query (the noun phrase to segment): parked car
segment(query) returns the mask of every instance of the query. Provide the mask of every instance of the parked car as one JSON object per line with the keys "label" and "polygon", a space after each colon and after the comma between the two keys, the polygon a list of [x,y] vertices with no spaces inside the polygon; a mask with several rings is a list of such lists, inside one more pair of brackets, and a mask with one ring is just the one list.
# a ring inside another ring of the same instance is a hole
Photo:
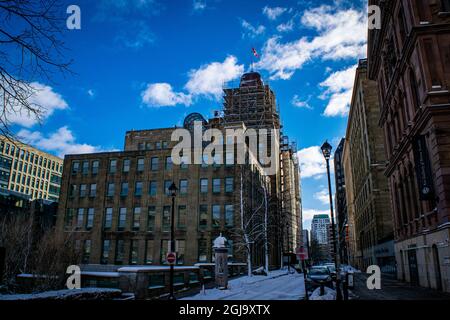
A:
{"label": "parked car", "polygon": [[331,276],[333,280],[336,280],[336,271],[335,264],[333,263],[327,263],[323,265],[330,271]]}
{"label": "parked car", "polygon": [[333,287],[331,274],[328,268],[324,266],[314,266],[309,269],[306,279],[306,285],[307,289],[319,287],[322,284],[329,287]]}

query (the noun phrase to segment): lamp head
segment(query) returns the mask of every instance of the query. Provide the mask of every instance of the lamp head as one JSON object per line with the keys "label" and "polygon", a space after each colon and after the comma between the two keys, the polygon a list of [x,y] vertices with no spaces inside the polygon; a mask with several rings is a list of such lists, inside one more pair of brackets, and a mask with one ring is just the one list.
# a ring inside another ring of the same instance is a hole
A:
{"label": "lamp head", "polygon": [[325,141],[321,148],[323,155],[326,160],[329,160],[331,156],[331,154],[332,146],[327,142],[329,141]]}
{"label": "lamp head", "polygon": [[178,189],[175,184],[174,182],[173,182],[168,189],[169,190],[172,197],[176,196],[177,190],[178,192]]}

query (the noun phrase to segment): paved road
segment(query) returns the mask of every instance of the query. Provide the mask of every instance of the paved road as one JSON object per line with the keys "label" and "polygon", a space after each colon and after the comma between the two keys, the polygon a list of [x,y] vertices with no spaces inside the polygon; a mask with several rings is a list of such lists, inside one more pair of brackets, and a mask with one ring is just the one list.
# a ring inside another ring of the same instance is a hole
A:
{"label": "paved road", "polygon": [[356,300],[450,300],[450,294],[427,288],[412,286],[407,283],[393,279],[388,276],[382,276],[381,283],[381,290],[369,290],[366,285],[367,275],[363,273],[355,274],[354,281],[355,286],[351,293],[355,296],[351,297]]}

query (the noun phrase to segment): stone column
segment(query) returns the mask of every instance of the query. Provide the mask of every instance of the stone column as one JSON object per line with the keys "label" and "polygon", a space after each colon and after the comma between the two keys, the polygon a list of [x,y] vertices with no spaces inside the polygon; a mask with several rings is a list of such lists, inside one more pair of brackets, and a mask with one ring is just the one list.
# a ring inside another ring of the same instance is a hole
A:
{"label": "stone column", "polygon": [[227,239],[221,235],[215,239],[213,248],[215,253],[215,282],[217,287],[221,289],[226,289],[228,282],[228,256]]}

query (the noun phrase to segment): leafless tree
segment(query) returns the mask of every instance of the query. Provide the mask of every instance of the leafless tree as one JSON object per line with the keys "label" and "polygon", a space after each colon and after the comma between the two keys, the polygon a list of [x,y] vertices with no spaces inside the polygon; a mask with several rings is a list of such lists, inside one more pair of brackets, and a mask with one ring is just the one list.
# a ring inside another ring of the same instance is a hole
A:
{"label": "leafless tree", "polygon": [[1,215],[0,222],[0,244],[6,248],[5,271],[3,278],[6,287],[13,292],[18,288],[17,275],[22,274],[29,274],[33,280],[30,284],[29,288],[33,291],[41,291],[64,288],[66,268],[70,265],[79,264],[81,255],[80,250],[76,248],[72,233],[68,233],[64,235],[58,234],[54,229],[48,230],[42,234],[36,231],[36,222],[32,214],[19,213],[7,214]]}
{"label": "leafless tree", "polygon": [[[269,247],[271,246],[269,237],[270,229],[273,228],[273,222],[269,213],[269,205],[270,197],[266,185],[259,179],[248,179],[248,175],[255,174],[241,166],[240,181],[239,211],[240,217],[240,225],[232,230],[236,251],[245,252],[247,263],[248,275],[252,276],[253,265],[252,264],[252,248],[258,245],[263,245],[264,253],[264,268],[267,274],[269,270]],[[254,192],[253,196],[249,197],[249,192]],[[250,184],[247,180],[251,180]],[[249,200],[251,198],[254,200]]]}
{"label": "leafless tree", "polygon": [[65,27],[64,12],[57,0],[0,0],[0,128],[0,132],[8,137],[14,136],[10,129],[12,118],[16,115],[26,116],[41,122],[43,114],[46,112],[45,108],[32,98],[36,93],[37,89],[33,82],[42,81],[46,83],[51,82],[55,73],[70,73],[69,66],[72,61],[65,61],[64,56],[65,47],[62,38],[62,31]]}
{"label": "leafless tree", "polygon": [[0,220],[0,243],[6,248],[5,267],[3,278],[7,288],[15,284],[15,275],[22,273],[26,270],[27,264],[30,259],[32,242],[30,236],[32,233],[32,228],[33,220],[31,216],[26,216],[18,214],[14,214],[10,215],[4,215]]}

